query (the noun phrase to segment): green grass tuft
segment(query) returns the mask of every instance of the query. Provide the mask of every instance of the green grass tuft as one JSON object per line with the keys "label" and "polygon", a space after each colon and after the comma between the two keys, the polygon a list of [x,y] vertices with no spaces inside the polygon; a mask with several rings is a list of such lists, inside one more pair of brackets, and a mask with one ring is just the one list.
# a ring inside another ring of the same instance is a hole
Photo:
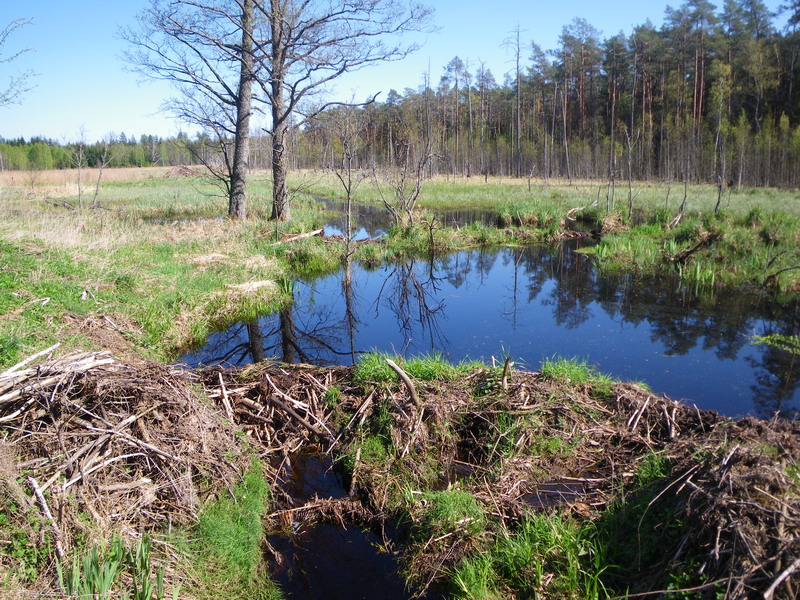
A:
{"label": "green grass tuft", "polygon": [[280,598],[280,592],[264,572],[262,545],[264,534],[261,519],[268,509],[269,492],[262,466],[255,460],[251,467],[244,475],[242,480],[235,488],[232,496],[225,494],[201,510],[192,546],[199,562],[198,568],[201,584],[195,594],[201,598],[218,598],[217,592],[224,589],[228,598],[251,598],[263,600],[274,600]]}
{"label": "green grass tuft", "polygon": [[598,372],[587,364],[587,362],[576,358],[569,359],[559,358],[557,359],[547,359],[542,363],[539,374],[543,379],[553,381],[560,381],[572,384],[596,384],[611,385],[612,379],[608,376]]}

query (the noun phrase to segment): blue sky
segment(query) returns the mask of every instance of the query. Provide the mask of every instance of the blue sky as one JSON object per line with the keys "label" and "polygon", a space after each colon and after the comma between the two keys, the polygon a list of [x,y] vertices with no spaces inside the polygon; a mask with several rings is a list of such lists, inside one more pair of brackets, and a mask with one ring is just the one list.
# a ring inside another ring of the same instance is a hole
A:
{"label": "blue sky", "polygon": [[[1,56],[26,47],[32,50],[12,63],[0,64],[0,86],[4,86],[10,75],[29,68],[39,74],[20,105],[0,107],[0,136],[7,138],[43,136],[62,141],[76,140],[82,127],[89,142],[109,133],[175,135],[182,126],[159,110],[162,103],[172,92],[164,82],[144,82],[139,74],[128,71],[121,56],[126,46],[118,37],[118,28],[132,23],[134,16],[148,3],[143,0],[0,0],[0,27],[19,17],[32,19],[32,24],[16,32],[8,41]],[[561,29],[575,17],[585,18],[606,37],[621,31],[627,33],[648,19],[660,27],[667,4],[678,7],[683,1],[643,0],[636,2],[617,0],[562,0],[557,3],[541,0],[428,0],[434,8],[438,32],[418,35],[423,48],[401,62],[381,65],[345,76],[331,93],[344,99],[361,99],[380,91],[384,100],[389,89],[417,88],[430,64],[432,82],[437,83],[444,66],[455,56],[461,57],[473,71],[482,60],[500,83],[512,68],[511,55],[504,42],[519,25],[524,46],[535,40],[544,50],[556,48]],[[767,7],[775,11],[781,0],[766,0]]]}

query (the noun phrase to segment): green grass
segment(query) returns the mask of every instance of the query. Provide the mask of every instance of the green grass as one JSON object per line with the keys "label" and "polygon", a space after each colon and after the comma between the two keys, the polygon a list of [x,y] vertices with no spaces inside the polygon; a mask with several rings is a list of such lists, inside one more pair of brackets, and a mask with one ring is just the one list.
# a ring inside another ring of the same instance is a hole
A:
{"label": "green grass", "polygon": [[208,504],[201,510],[191,546],[200,582],[198,588],[192,591],[197,598],[217,598],[219,590],[224,590],[228,599],[247,599],[278,600],[281,596],[275,584],[270,581],[264,570],[262,546],[264,532],[261,520],[268,508],[269,492],[266,479],[259,463],[255,462],[244,475],[242,481],[234,488],[232,496],[224,491],[217,500]]}
{"label": "green grass", "polygon": [[668,476],[672,467],[672,463],[663,453],[655,452],[651,452],[644,455],[638,465],[634,477],[634,484],[641,488]]}
{"label": "green grass", "polygon": [[[79,317],[91,314],[124,315],[135,325],[125,329],[125,336],[135,350],[148,357],[164,360],[203,341],[209,333],[235,321],[273,311],[287,300],[280,286],[264,287],[252,292],[241,292],[232,286],[253,281],[279,281],[298,264],[297,271],[327,272],[338,268],[338,259],[315,239],[299,243],[292,252],[272,243],[273,228],[256,219],[242,222],[208,220],[210,207],[224,215],[225,205],[194,187],[198,182],[178,179],[155,179],[106,185],[100,199],[107,211],[70,211],[11,192],[0,207],[0,260],[4,267],[0,273],[0,314],[16,317],[0,319],[0,365],[12,363],[58,340],[64,348],[93,346],[91,341],[69,329],[62,319],[68,313]],[[279,226],[278,236],[321,222],[318,203],[298,198],[293,222]],[[204,220],[165,224],[151,220],[172,217]]]}
{"label": "green grass", "polygon": [[455,588],[456,597],[468,600],[499,600],[503,597],[497,588],[497,581],[498,577],[495,572],[492,557],[483,554],[467,556],[451,574],[451,585]]}
{"label": "green grass", "polygon": [[601,578],[603,570],[602,553],[591,525],[582,525],[575,520],[557,515],[529,514],[522,519],[514,531],[502,530],[494,536],[494,542],[480,554],[474,554],[467,556],[452,573],[450,579],[458,598],[477,599],[489,599],[503,597],[536,598],[563,598],[598,599],[605,596]]}
{"label": "green grass", "polygon": [[597,371],[593,368],[589,366],[587,362],[576,358],[569,359],[561,358],[546,359],[542,362],[539,373],[544,380],[557,381],[578,385],[581,384],[606,385],[611,385],[612,379],[608,376]]}
{"label": "green grass", "polygon": [[786,468],[786,473],[789,478],[795,487],[796,488],[800,488],[800,461],[789,464]]}
{"label": "green grass", "polygon": [[426,491],[420,494],[411,496],[409,502],[422,508],[420,520],[412,526],[412,539],[426,540],[457,531],[461,531],[471,535],[478,535],[483,531],[486,523],[486,517],[482,507],[471,493],[456,489],[439,491]]}
{"label": "green grass", "polygon": [[474,361],[463,361],[457,364],[452,364],[439,354],[422,355],[405,359],[377,351],[363,354],[360,358],[353,372],[353,381],[358,384],[373,383],[384,383],[399,382],[399,377],[386,362],[387,358],[394,360],[407,374],[416,379],[423,381],[451,381],[465,375],[482,366],[482,363]]}

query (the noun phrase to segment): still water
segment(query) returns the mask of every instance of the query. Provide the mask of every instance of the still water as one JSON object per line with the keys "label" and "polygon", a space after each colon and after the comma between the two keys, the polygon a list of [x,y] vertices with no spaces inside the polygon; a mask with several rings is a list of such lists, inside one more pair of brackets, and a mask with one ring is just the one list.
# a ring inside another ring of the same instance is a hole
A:
{"label": "still water", "polygon": [[371,269],[355,263],[333,275],[295,283],[293,307],[212,335],[203,348],[180,359],[192,366],[219,364],[241,365],[271,357],[286,361],[322,364],[353,364],[361,353],[375,349],[407,356],[438,352],[450,360],[499,358],[508,353],[522,368],[536,370],[544,358],[576,357],[619,379],[644,381],[656,392],[734,417],[751,414],[767,419],[776,413],[793,418],[800,407],[800,360],[783,351],[750,343],[753,335],[773,333],[796,334],[800,328],[800,306],[778,306],[760,296],[728,292],[699,298],[670,278],[650,279],[598,273],[591,258],[575,250],[588,241],[576,240],[555,248],[541,247],[478,249],[425,260],[415,259]]}

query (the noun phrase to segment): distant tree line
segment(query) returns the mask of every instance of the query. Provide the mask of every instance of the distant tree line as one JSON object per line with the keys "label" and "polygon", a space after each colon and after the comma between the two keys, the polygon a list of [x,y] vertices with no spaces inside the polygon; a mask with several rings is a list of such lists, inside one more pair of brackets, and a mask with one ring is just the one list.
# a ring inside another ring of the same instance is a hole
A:
{"label": "distant tree line", "polygon": [[[789,17],[785,31],[776,30],[775,18],[761,0],[725,0],[721,11],[706,0],[689,0],[676,9],[667,7],[664,24],[658,29],[648,21],[628,35],[620,33],[605,39],[586,20],[577,18],[563,28],[557,48],[544,52],[536,43],[524,44],[518,28],[507,41],[515,66],[500,84],[481,61],[452,58],[435,86],[426,73],[419,88],[391,91],[384,102],[362,107],[363,134],[362,166],[393,164],[406,160],[409,147],[431,148],[430,172],[457,177],[487,175],[546,178],[655,179],[732,185],[799,186],[800,178],[800,1],[784,7]],[[324,114],[296,136],[298,166],[334,165],[340,152],[338,137]]]}
{"label": "distant tree line", "polygon": [[204,152],[206,143],[202,135],[190,140],[188,135],[181,133],[174,137],[166,138],[150,135],[143,135],[138,139],[123,133],[118,135],[109,135],[105,139],[89,143],[85,141],[62,143],[51,139],[36,137],[26,140],[22,138],[14,139],[0,139],[0,170],[28,170],[73,168],[77,166],[76,161],[81,156],[81,167],[98,167],[105,158],[110,163],[106,166],[121,167],[169,166],[192,163],[194,152]]}

